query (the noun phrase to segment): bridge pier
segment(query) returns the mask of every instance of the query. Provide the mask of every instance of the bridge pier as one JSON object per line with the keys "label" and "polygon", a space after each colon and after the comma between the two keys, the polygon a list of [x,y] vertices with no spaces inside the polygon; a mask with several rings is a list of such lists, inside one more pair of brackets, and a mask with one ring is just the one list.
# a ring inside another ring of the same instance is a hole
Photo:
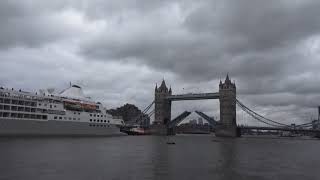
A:
{"label": "bridge pier", "polygon": [[176,135],[176,128],[174,127],[170,127],[172,128],[167,128],[167,135]]}
{"label": "bridge pier", "polygon": [[241,137],[241,129],[237,127],[229,127],[221,125],[217,125],[215,131],[215,136],[220,137],[230,137],[232,138],[237,137]]}
{"label": "bridge pier", "polygon": [[162,124],[152,124],[149,129],[150,134],[160,136],[164,136],[168,135],[168,130],[167,126],[166,126]]}
{"label": "bridge pier", "polygon": [[149,130],[150,134],[160,136],[172,135],[176,135],[176,128],[174,127],[168,127],[164,125],[154,124],[150,126]]}

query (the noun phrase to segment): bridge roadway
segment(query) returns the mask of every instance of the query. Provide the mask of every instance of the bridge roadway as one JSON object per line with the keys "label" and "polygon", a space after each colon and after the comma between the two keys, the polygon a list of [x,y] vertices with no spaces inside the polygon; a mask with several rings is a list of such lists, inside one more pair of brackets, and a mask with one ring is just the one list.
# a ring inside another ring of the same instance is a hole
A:
{"label": "bridge roadway", "polygon": [[189,94],[172,95],[166,97],[166,99],[168,99],[172,101],[189,100],[193,100],[210,99],[219,99],[219,93],[187,93]]}
{"label": "bridge roadway", "polygon": [[243,129],[248,129],[263,130],[272,130],[287,131],[303,132],[313,132],[317,133],[316,132],[320,133],[320,130],[312,129],[296,129],[288,127],[287,128],[275,127],[267,127],[251,126],[238,126],[238,128]]}

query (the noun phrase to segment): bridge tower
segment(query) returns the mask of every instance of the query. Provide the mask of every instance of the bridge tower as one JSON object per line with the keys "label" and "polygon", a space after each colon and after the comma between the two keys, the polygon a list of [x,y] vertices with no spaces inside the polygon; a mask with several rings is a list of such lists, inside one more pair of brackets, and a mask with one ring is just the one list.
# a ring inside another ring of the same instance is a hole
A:
{"label": "bridge tower", "polygon": [[236,87],[235,83],[232,83],[229,77],[229,75],[228,74],[224,82],[223,83],[220,79],[219,90],[220,111],[220,120],[221,124],[217,127],[216,132],[216,136],[232,137],[236,137],[239,136],[238,131],[237,133],[236,116]]}
{"label": "bridge tower", "polygon": [[155,91],[155,101],[154,99],[155,105],[155,117],[154,124],[157,125],[166,125],[171,119],[171,101],[165,98],[168,96],[173,94],[172,93],[171,87],[168,89],[164,80],[163,80],[159,88],[158,88],[156,84]]}

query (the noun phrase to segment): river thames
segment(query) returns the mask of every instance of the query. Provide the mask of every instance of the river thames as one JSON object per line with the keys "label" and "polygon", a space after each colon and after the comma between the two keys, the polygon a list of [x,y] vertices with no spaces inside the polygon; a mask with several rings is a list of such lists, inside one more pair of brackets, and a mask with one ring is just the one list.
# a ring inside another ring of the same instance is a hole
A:
{"label": "river thames", "polygon": [[7,180],[57,180],[89,180],[122,180],[135,179],[139,180],[150,179],[169,180],[173,179],[192,180],[196,179],[225,180],[235,179],[240,180],[260,179],[269,180],[281,179],[300,180],[320,180],[320,174],[319,170],[320,164],[320,140],[304,140],[285,138],[255,138],[219,139],[209,135],[180,135],[170,138],[177,144],[169,146],[165,137],[153,136],[130,136],[99,138],[0,138],[0,180]]}

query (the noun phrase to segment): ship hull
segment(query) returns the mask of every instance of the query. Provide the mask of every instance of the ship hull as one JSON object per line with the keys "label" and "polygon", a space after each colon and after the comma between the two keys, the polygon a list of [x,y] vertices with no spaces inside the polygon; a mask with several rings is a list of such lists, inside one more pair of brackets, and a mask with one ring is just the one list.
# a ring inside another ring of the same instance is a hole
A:
{"label": "ship hull", "polygon": [[0,136],[119,136],[124,135],[116,125],[112,124],[107,124],[109,125],[104,124],[94,123],[80,122],[58,121],[51,120],[47,121],[25,120],[4,119],[0,119]]}

